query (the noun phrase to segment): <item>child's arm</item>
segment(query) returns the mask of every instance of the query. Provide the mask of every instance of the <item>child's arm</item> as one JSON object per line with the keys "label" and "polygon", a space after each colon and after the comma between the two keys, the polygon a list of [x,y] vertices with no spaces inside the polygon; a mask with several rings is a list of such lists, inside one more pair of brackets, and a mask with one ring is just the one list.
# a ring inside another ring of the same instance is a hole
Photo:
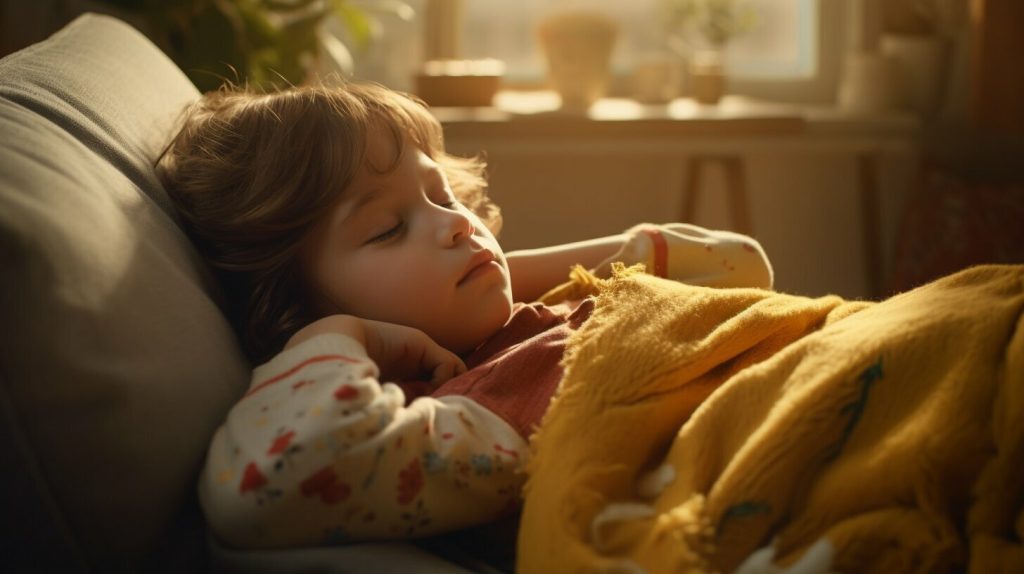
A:
{"label": "child's arm", "polygon": [[570,268],[577,264],[587,268],[593,268],[621,249],[630,237],[627,233],[543,248],[512,251],[506,254],[510,272],[514,300],[528,302],[535,300],[552,288],[567,280]]}
{"label": "child's arm", "polygon": [[692,224],[674,223],[658,225],[644,223],[636,226],[626,232],[629,238],[619,251],[597,266],[593,272],[601,278],[610,275],[611,263],[619,261],[629,265],[643,262],[648,273],[689,284],[721,288],[751,288],[772,289],[775,274],[769,259],[759,242],[749,236],[729,231],[707,229]]}
{"label": "child's arm", "polygon": [[420,398],[405,407],[405,397],[397,385],[379,382],[379,369],[367,351],[402,362],[402,353],[410,359],[394,372],[424,370],[440,380],[459,369],[444,350],[437,352],[400,326],[382,341],[379,325],[329,317],[298,333],[283,352],[255,370],[249,392],[234,406],[213,439],[199,483],[200,501],[214,532],[229,546],[252,548],[290,547],[423,536],[490,522],[516,506],[523,476],[517,472],[527,453],[527,442],[504,420],[466,397]]}
{"label": "child's arm", "polygon": [[515,301],[532,301],[568,279],[569,269],[575,265],[581,265],[600,277],[610,277],[611,263],[622,262],[628,265],[644,263],[649,273],[691,284],[718,287],[749,287],[771,289],[773,284],[773,271],[770,261],[759,243],[751,237],[733,232],[707,229],[690,224],[674,223],[659,225],[645,223],[632,227],[622,234],[544,248],[514,251],[506,255],[511,273],[513,297]]}

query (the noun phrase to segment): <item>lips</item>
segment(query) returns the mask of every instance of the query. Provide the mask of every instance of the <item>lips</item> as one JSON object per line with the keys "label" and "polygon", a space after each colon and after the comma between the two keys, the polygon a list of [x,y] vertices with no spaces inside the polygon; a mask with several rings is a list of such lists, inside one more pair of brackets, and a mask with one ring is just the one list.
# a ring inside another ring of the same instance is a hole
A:
{"label": "lips", "polygon": [[485,249],[474,253],[468,262],[458,282],[459,286],[474,276],[478,270],[492,262],[496,261],[495,255],[491,252]]}

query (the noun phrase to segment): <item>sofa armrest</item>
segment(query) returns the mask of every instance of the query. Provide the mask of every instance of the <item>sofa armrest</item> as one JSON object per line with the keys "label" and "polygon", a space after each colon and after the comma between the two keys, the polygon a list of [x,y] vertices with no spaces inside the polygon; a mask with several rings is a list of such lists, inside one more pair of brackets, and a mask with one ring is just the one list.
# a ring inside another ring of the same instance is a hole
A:
{"label": "sofa armrest", "polygon": [[[218,304],[211,275],[181,229],[153,168],[184,106],[199,94],[180,70],[143,35],[115,18],[89,14],[78,18],[52,37],[0,60],[0,233],[0,314],[5,324],[0,336],[0,432],[14,444],[5,455],[0,490],[20,493],[11,512],[0,513],[6,566],[24,565],[35,571],[141,569],[162,548],[174,548],[177,535],[201,523],[198,514],[182,515],[183,509],[194,511],[194,482],[210,436],[247,383],[250,368]],[[17,523],[31,517],[31,527]]]}

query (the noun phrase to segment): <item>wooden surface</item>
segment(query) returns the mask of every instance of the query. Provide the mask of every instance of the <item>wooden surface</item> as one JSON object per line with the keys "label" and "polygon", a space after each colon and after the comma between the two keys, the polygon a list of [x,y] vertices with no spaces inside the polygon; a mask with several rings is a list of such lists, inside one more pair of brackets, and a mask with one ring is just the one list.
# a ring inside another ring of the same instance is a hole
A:
{"label": "wooden surface", "polygon": [[552,92],[538,91],[534,92],[503,92],[498,94],[492,107],[470,108],[433,108],[433,112],[441,121],[449,138],[499,137],[506,138],[614,138],[618,137],[675,138],[682,136],[736,136],[769,134],[780,135],[801,133],[807,122],[798,106],[764,103],[737,97],[726,98],[719,106],[701,106],[691,99],[681,98],[662,105],[641,104],[629,99],[605,98],[585,113],[565,113],[560,110],[558,97]]}
{"label": "wooden surface", "polygon": [[1024,3],[1020,0],[971,0],[971,21],[973,42],[971,68],[972,72],[970,109],[973,126],[988,135],[1019,138],[1024,136],[1024,68],[1019,61],[1024,51],[1024,35],[1020,32],[1024,23]]}

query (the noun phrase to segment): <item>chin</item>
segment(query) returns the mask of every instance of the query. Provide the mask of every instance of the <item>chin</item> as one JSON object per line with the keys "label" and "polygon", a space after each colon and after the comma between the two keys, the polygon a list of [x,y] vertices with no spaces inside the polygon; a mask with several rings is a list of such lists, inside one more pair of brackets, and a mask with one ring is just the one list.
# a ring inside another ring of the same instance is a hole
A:
{"label": "chin", "polygon": [[511,302],[502,310],[492,309],[487,319],[482,319],[469,324],[462,324],[463,330],[453,336],[450,345],[441,344],[454,353],[461,356],[469,353],[481,345],[498,332],[510,320],[512,307]]}

